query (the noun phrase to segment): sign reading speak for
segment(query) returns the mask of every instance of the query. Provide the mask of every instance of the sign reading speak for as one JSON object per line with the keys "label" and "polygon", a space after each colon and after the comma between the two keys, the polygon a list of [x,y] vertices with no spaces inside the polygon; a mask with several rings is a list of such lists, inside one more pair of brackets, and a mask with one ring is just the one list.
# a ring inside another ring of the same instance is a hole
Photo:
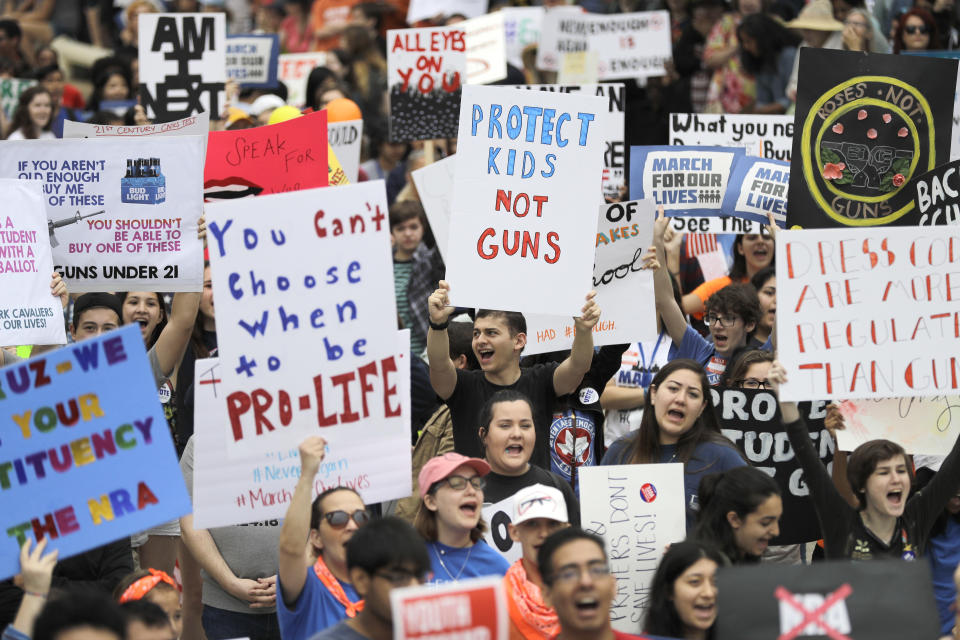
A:
{"label": "sign reading speak for", "polygon": [[[591,287],[590,276],[593,270],[595,218],[583,212],[596,211],[601,178],[604,131],[596,122],[608,112],[605,99],[580,95],[522,92],[517,89],[468,85],[463,88],[447,269],[453,305],[577,316]],[[543,283],[563,280],[563,288],[543,287]],[[490,282],[511,282],[510,286],[491,287]]]}
{"label": "sign reading speak for", "polygon": [[783,399],[923,397],[957,393],[960,388],[960,366],[955,347],[960,341],[960,269],[960,233],[955,226],[856,229],[794,230],[776,235],[777,253],[780,257],[778,302],[785,313],[777,313],[779,356],[790,375],[781,392]]}
{"label": "sign reading speak for", "polygon": [[58,549],[63,559],[188,513],[191,508],[167,425],[157,399],[157,393],[138,326],[128,326],[4,368],[1,384],[5,422],[2,442],[0,531],[5,532],[0,562],[0,577],[10,577],[19,571],[19,548],[27,539],[49,538],[48,550]]}
{"label": "sign reading speak for", "polygon": [[429,640],[435,638],[456,638],[494,640],[508,640],[508,615],[502,577],[496,576],[459,581],[440,585],[418,586],[393,589],[390,593],[392,616],[394,623],[394,640]]}
{"label": "sign reading speak for", "polygon": [[[399,395],[395,305],[389,241],[389,226],[383,181],[373,181],[330,189],[314,189],[206,205],[215,296],[224,321],[218,328],[220,362],[223,367],[224,397],[231,428],[227,436],[230,457],[296,444],[321,426],[328,440],[342,432],[371,441],[403,428],[404,418]],[[316,345],[305,355],[304,344]]]}
{"label": "sign reading speak for", "polygon": [[683,465],[679,463],[580,467],[580,493],[592,498],[581,503],[581,519],[584,528],[602,537],[606,540],[611,572],[617,578],[617,590],[611,605],[610,617],[614,630],[632,632],[640,628],[649,605],[649,591],[655,571],[666,545],[683,540],[686,534]]}

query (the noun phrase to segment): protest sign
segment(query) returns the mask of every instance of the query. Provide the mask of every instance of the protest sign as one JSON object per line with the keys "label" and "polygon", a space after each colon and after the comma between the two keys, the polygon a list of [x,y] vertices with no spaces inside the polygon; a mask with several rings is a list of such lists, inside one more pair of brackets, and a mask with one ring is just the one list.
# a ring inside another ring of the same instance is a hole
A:
{"label": "protest sign", "polygon": [[287,104],[300,108],[309,102],[306,92],[307,81],[310,73],[316,67],[325,66],[327,59],[327,52],[311,52],[303,53],[280,54],[278,58],[278,79],[284,83],[288,90]]}
{"label": "protest sign", "polygon": [[791,165],[794,175],[788,195],[791,203],[788,225],[806,228],[846,226],[918,225],[920,218],[913,199],[912,179],[949,161],[952,120],[958,61],[923,57],[906,57],[803,47],[799,53],[799,75],[794,144]]}
{"label": "protest sign", "polygon": [[342,167],[347,178],[350,183],[356,183],[358,179],[363,127],[363,120],[357,120],[334,122],[327,122],[327,138],[329,143]]}
{"label": "protest sign", "polygon": [[670,126],[669,137],[671,146],[711,146],[742,147],[747,155],[773,160],[790,161],[793,144],[794,117],[789,115],[759,115],[680,113],[672,113],[669,120]]}
{"label": "protest sign", "polygon": [[779,309],[789,313],[777,313],[779,356],[791,377],[780,392],[784,399],[922,397],[958,393],[958,362],[948,345],[959,338],[960,300],[954,290],[960,280],[955,267],[960,259],[960,235],[954,226],[895,229],[859,229],[855,235],[848,230],[794,230],[777,236],[777,255],[781,256],[778,283]]}
{"label": "protest sign", "polygon": [[[783,506],[783,514],[780,521],[780,535],[771,541],[774,546],[811,542],[821,537],[817,516],[809,496],[809,490],[784,428],[776,397],[768,391],[714,387],[711,390],[718,420],[723,433],[737,448],[751,465],[759,468],[774,478],[780,487]],[[835,449],[833,441],[824,425],[826,401],[799,404],[801,415],[805,418],[812,442],[828,472],[832,472],[832,463]]]}
{"label": "protest sign", "polygon": [[[595,346],[629,343],[655,338],[657,334],[655,311],[650,305],[637,307],[637,300],[650,300],[654,294],[652,271],[642,269],[644,255],[652,243],[655,210],[651,201],[632,201],[600,206],[597,225],[593,274],[593,288],[597,293],[595,300],[602,310],[602,318],[594,329],[593,340]],[[545,316],[541,314],[528,314],[527,319],[527,345],[524,350],[525,356],[568,349],[573,345],[574,325],[571,316]]]}
{"label": "protest sign", "polygon": [[419,21],[431,19],[437,16],[451,16],[459,13],[469,19],[481,16],[487,13],[489,0],[411,0],[408,7],[406,22],[411,25]]}
{"label": "protest sign", "polygon": [[139,17],[139,98],[149,118],[161,121],[170,121],[203,112],[219,114],[224,104],[224,88],[226,80],[226,17],[224,13],[146,13]]}
{"label": "protest sign", "polygon": [[18,104],[20,95],[29,88],[37,84],[36,79],[12,78],[2,78],[0,81],[0,108],[8,120],[11,118]]}
{"label": "protest sign", "polygon": [[905,638],[938,638],[940,628],[928,562],[881,561],[867,562],[817,562],[810,565],[789,565],[769,563],[726,567],[717,573],[718,615],[716,626],[716,640],[750,640],[830,638],[834,640],[866,639],[875,640],[901,640]]}
{"label": "protest sign", "polygon": [[901,398],[858,400],[847,400],[838,404],[845,421],[845,429],[837,431],[838,447],[843,451],[852,451],[861,444],[876,439],[887,439],[902,445],[908,454],[947,455],[960,435],[960,396],[950,395],[921,398]]}
{"label": "protest sign", "polygon": [[392,618],[394,622],[394,640],[428,640],[436,638],[462,638],[492,640],[508,640],[508,617],[502,577],[494,576],[465,580],[439,585],[427,585],[392,589],[390,595]]}
{"label": "protest sign", "polygon": [[507,76],[507,67],[504,18],[500,11],[469,19],[460,25],[465,32],[466,66],[466,84],[487,84],[499,81]]}
{"label": "protest sign", "polygon": [[522,53],[527,46],[537,44],[540,38],[540,31],[545,9],[541,7],[514,7],[504,6],[498,12],[503,15],[505,31],[505,41],[507,60],[510,64],[520,69],[524,68]]}
{"label": "protest sign", "polygon": [[960,160],[955,160],[917,177],[912,181],[914,192],[914,202],[916,211],[919,216],[919,226],[925,225],[960,224],[960,169]]}
{"label": "protest sign", "polygon": [[232,35],[227,37],[227,48],[225,61],[227,78],[235,81],[245,88],[273,88],[277,86],[277,75],[279,48],[279,40],[276,34]]}
{"label": "protest sign", "polygon": [[598,65],[597,77],[602,80],[651,77],[666,75],[664,64],[672,59],[669,12],[657,11],[616,14],[597,14],[548,11],[543,18],[536,67],[543,70],[560,71],[563,54],[582,52],[596,52]]}
{"label": "protest sign", "polygon": [[457,136],[461,96],[461,89],[466,71],[466,54],[465,33],[460,26],[435,28],[390,30],[387,37],[388,57],[387,81],[390,107],[389,122],[390,140],[394,142],[440,138],[451,138]]}
{"label": "protest sign", "polygon": [[580,469],[580,493],[591,498],[581,503],[581,520],[585,529],[603,537],[606,542],[611,572],[617,580],[616,591],[610,610],[610,619],[615,630],[629,632],[639,630],[651,602],[651,586],[655,571],[667,545],[685,539],[686,531],[683,465],[678,463],[584,467]]}
{"label": "protest sign", "polygon": [[[218,326],[219,354],[224,370],[224,396],[231,427],[227,434],[230,457],[297,444],[319,426],[329,440],[363,435],[365,442],[403,432],[405,420],[397,393],[396,320],[387,214],[383,181],[372,181],[330,189],[314,189],[207,205],[214,292],[221,317],[234,319]],[[310,359],[303,356],[305,344],[318,344]]]}
{"label": "protest sign", "polygon": [[212,202],[327,186],[328,182],[327,162],[328,152],[326,111],[320,111],[269,126],[231,131],[210,132],[207,157],[203,172],[205,201]]}
{"label": "protest sign", "polygon": [[598,78],[599,59],[596,51],[578,51],[561,54],[561,64],[556,76],[556,83],[561,84],[597,83]]}
{"label": "protest sign", "polygon": [[760,224],[769,224],[768,214],[772,213],[778,226],[785,227],[787,204],[787,197],[790,175],[790,165],[786,162],[766,160],[759,158],[743,156],[736,159],[722,206],[722,212],[728,215],[751,220]]}
{"label": "protest sign", "polygon": [[625,100],[624,85],[620,83],[606,83],[602,84],[568,85],[520,85],[516,88],[533,89],[553,92],[592,95],[608,98],[608,115],[604,121],[606,149],[603,158],[604,167],[603,171],[602,190],[607,201],[622,199],[622,189],[625,184],[624,164],[625,154]]}
{"label": "protest sign", "polygon": [[0,200],[4,205],[4,211],[0,216],[0,287],[5,293],[0,299],[0,347],[24,344],[50,345],[66,343],[62,304],[59,298],[51,295],[50,284],[53,268],[41,182],[24,180],[0,179]]}
{"label": "protest sign", "polygon": [[[596,225],[594,216],[583,213],[595,210],[602,169],[603,131],[593,124],[606,115],[607,103],[600,98],[543,92],[533,95],[509,88],[468,85],[463,89],[447,268],[447,278],[451,283],[451,301],[456,305],[578,316],[590,287]],[[553,289],[542,285],[562,277],[565,287]],[[510,286],[490,287],[490,282],[511,282]]]}
{"label": "protest sign", "polygon": [[0,177],[42,181],[55,269],[61,273],[71,292],[98,291],[199,291],[202,287],[202,241],[196,237],[197,222],[201,215],[202,139],[197,136],[122,139],[108,138],[6,141],[0,159]]}
{"label": "protest sign", "polygon": [[0,530],[6,532],[4,552],[0,554],[0,577],[10,577],[19,571],[19,547],[28,539],[49,539],[48,551],[59,550],[60,560],[188,513],[190,508],[171,437],[161,409],[139,327],[135,324],[3,368],[4,414],[11,417],[3,431],[3,473],[0,478],[4,501],[0,514]]}
{"label": "protest sign", "polygon": [[[222,369],[217,358],[196,361],[193,505],[196,528],[210,528],[284,517],[301,471],[298,450],[292,445],[259,452],[248,457],[230,458],[227,452],[227,434],[231,425],[223,402]],[[314,480],[313,496],[331,487],[343,486],[355,489],[368,504],[410,496],[409,482],[403,482],[410,477],[409,432],[409,330],[397,332],[398,383],[404,416],[408,423],[405,434],[397,430],[392,437],[371,441],[364,437],[328,437],[327,453]]]}
{"label": "protest sign", "polygon": [[675,216],[692,215],[716,215],[721,213],[723,199],[728,187],[734,164],[744,153],[741,148],[716,147],[633,146],[631,150],[630,197],[634,199],[652,199],[656,205],[662,204],[667,214]]}
{"label": "protest sign", "polygon": [[482,510],[482,516],[487,525],[487,530],[484,534],[484,539],[489,546],[500,553],[508,562],[512,563],[522,557],[522,548],[520,543],[513,541],[509,534],[508,525],[511,524],[514,511],[514,499],[512,495],[497,503],[485,503]]}
{"label": "protest sign", "polygon": [[65,120],[63,127],[63,138],[121,137],[166,136],[193,135],[201,136],[204,158],[206,154],[207,137],[210,131],[208,112],[202,112],[196,115],[165,123],[125,126],[127,125],[101,125]]}
{"label": "protest sign", "polygon": [[454,156],[450,156],[411,173],[419,196],[442,258],[446,264],[448,258],[447,248],[448,243],[453,183],[456,161]]}

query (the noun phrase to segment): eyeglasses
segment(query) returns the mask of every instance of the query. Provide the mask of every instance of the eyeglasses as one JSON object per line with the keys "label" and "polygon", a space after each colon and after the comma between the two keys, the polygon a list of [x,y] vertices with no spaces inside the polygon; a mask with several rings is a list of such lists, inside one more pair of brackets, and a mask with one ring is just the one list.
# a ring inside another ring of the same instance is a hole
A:
{"label": "eyeglasses", "polygon": [[848,20],[843,23],[847,26],[850,26],[864,29],[868,27],[867,23],[854,20]]}
{"label": "eyeglasses", "polygon": [[368,512],[362,509],[358,509],[351,513],[341,510],[335,510],[324,514],[324,517],[330,526],[336,529],[344,528],[352,517],[357,526],[362,526],[369,522],[370,516]]}
{"label": "eyeglasses", "polygon": [[708,327],[718,323],[722,327],[726,328],[734,326],[739,318],[739,316],[724,316],[710,313],[705,316],[705,321]]}
{"label": "eyeglasses", "polygon": [[929,34],[929,28],[925,25],[908,25],[904,27],[904,32],[911,35],[920,34]]}
{"label": "eyeglasses", "polygon": [[482,476],[473,476],[469,478],[458,475],[452,475],[438,482],[438,484],[447,483],[452,490],[460,491],[465,489],[468,483],[476,490],[481,490],[485,487],[486,481]]}
{"label": "eyeglasses", "polygon": [[771,384],[766,380],[761,380],[754,378],[747,378],[743,379],[740,379],[736,381],[740,388],[751,389],[765,389]]}
{"label": "eyeglasses", "polygon": [[417,572],[401,568],[394,568],[392,569],[382,569],[374,572],[374,576],[380,577],[386,580],[394,587],[406,586],[412,582],[420,582],[423,575]]}
{"label": "eyeglasses", "polygon": [[[554,574],[552,582],[557,583],[568,583],[577,582],[582,579],[584,568],[578,565],[572,565],[561,568]],[[602,579],[610,575],[610,568],[608,564],[604,563],[595,563],[586,567],[586,572],[590,575],[591,579],[598,580]]]}

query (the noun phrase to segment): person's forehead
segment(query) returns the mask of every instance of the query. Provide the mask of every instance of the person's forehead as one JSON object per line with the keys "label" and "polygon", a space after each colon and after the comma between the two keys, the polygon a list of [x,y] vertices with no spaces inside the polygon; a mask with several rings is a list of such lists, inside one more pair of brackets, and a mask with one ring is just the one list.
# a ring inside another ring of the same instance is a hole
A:
{"label": "person's forehead", "polygon": [[119,317],[114,310],[106,307],[96,307],[82,311],[79,320],[79,324],[86,322],[94,322],[98,324],[109,324],[107,323],[119,324]]}
{"label": "person's forehead", "polygon": [[352,509],[363,509],[364,505],[360,497],[352,491],[346,490],[337,491],[325,497],[321,505],[324,513],[335,510]]}
{"label": "person's forehead", "polygon": [[891,468],[902,466],[906,466],[906,461],[903,455],[898,454],[890,458],[877,461],[875,469],[878,469],[882,467]]}
{"label": "person's forehead", "polygon": [[599,561],[604,563],[606,559],[604,552],[596,542],[586,539],[579,539],[566,543],[555,550],[553,557],[553,565],[558,568],[564,566],[574,564],[587,564]]}
{"label": "person's forehead", "polygon": [[505,330],[508,328],[505,320],[501,315],[492,315],[478,318],[474,321],[474,329],[477,330],[496,329]]}

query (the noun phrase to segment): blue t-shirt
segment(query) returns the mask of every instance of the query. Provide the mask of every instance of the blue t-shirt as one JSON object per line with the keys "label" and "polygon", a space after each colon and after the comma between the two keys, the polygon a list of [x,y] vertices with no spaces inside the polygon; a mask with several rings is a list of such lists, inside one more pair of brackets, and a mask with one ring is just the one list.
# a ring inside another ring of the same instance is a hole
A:
{"label": "blue t-shirt", "polygon": [[504,576],[511,565],[508,561],[484,541],[480,540],[470,547],[462,548],[451,547],[438,542],[431,542],[427,543],[433,574],[426,584],[441,584],[470,578],[486,576]]}
{"label": "blue t-shirt", "polygon": [[[704,475],[723,471],[747,464],[732,444],[728,446],[720,443],[706,442],[698,445],[690,459],[684,466],[684,483],[686,506],[686,525],[688,533],[693,530],[699,508],[698,494],[700,481]],[[638,433],[634,432],[614,442],[608,449],[600,465],[609,465],[628,464],[631,446]],[[661,445],[660,463],[671,462],[676,450],[676,445]]]}
{"label": "blue t-shirt", "polygon": [[953,516],[948,516],[945,531],[939,535],[931,538],[929,542],[928,553],[932,569],[932,576],[933,586],[941,623],[941,634],[950,635],[955,622],[955,617],[951,607],[956,600],[957,592],[953,574],[960,560],[960,523]]}
{"label": "blue t-shirt", "polygon": [[[318,632],[334,625],[347,617],[344,605],[340,604],[318,578],[313,567],[309,567],[307,572],[307,576],[302,592],[293,607],[289,608],[283,600],[279,576],[277,582],[277,614],[282,640],[306,640]],[[352,602],[360,601],[360,597],[351,584],[340,582],[346,596]]]}
{"label": "blue t-shirt", "polygon": [[[684,337],[683,342],[676,356],[670,358],[691,358],[700,362],[704,365],[709,385],[714,386],[719,385],[728,363],[728,358],[717,353],[712,342],[702,336],[688,325]],[[759,349],[766,351],[773,351],[772,342],[768,339]]]}

